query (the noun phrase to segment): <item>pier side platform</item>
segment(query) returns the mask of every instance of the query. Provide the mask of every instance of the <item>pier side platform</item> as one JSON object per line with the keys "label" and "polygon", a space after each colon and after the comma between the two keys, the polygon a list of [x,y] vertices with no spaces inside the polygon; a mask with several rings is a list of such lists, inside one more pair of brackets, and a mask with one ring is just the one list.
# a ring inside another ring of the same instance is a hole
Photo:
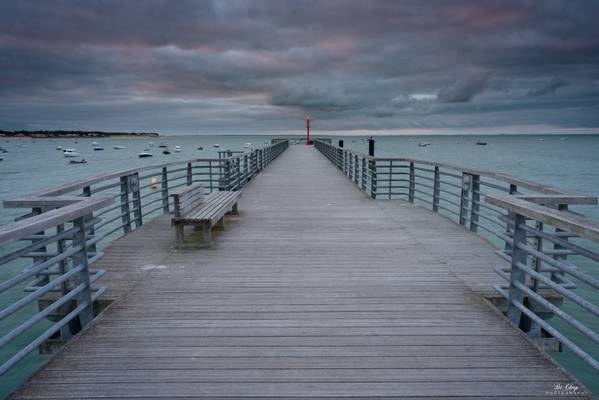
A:
{"label": "pier side platform", "polygon": [[244,188],[238,214],[227,221],[228,229],[215,235],[215,247],[198,250],[176,250],[169,215],[162,216],[109,245],[104,258],[98,261],[107,272],[102,281],[108,288],[105,299],[112,303],[90,325],[12,395],[13,399],[58,398],[375,398],[555,398],[554,386],[574,382],[572,378],[536,347],[484,299],[498,279],[492,269],[502,261],[494,255],[492,246],[462,227],[424,209],[402,201],[376,201],[369,198],[311,146],[292,146]]}

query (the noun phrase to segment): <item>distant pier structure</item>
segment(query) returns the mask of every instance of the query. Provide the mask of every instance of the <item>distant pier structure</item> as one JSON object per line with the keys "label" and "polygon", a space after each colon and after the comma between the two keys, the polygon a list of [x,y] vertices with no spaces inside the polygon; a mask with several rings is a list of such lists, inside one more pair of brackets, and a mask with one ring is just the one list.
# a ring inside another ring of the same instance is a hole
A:
{"label": "distant pier structure", "polygon": [[308,118],[306,140],[315,146],[289,146],[289,139],[273,140],[272,144],[215,158],[194,159],[112,172],[4,201],[4,207],[23,208],[22,218],[0,228],[0,266],[3,270],[0,293],[10,293],[0,311],[1,375],[25,373],[23,359],[37,351],[57,353],[12,394],[11,398],[393,398],[556,398],[593,398],[588,389],[549,356],[566,347],[594,377],[599,369],[596,353],[599,281],[589,272],[599,264],[599,224],[583,216],[584,208],[598,204],[596,198],[499,173],[434,162],[361,153],[320,138],[310,138]]}

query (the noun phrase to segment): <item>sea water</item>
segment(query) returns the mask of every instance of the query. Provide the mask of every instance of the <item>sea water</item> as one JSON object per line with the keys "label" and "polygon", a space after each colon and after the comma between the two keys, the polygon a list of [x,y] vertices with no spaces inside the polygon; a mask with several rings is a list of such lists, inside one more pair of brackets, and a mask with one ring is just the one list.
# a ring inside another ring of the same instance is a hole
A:
{"label": "sea water", "polygon": [[[243,150],[246,142],[258,147],[270,140],[271,136],[252,135],[248,136],[168,136],[156,138],[116,138],[22,139],[0,140],[0,147],[9,151],[0,155],[0,199],[6,199],[103,173],[161,163],[198,158],[218,158],[218,150]],[[599,135],[571,135],[563,137],[552,135],[500,135],[483,137],[467,136],[387,136],[375,137],[375,152],[377,156],[402,157],[441,162],[509,174],[544,184],[582,193],[599,196]],[[0,379],[0,397],[6,394],[49,359],[34,353]],[[569,351],[551,355],[586,384],[594,393],[599,393],[599,380],[596,373]],[[367,143],[364,137],[332,137],[334,145],[341,139],[345,147],[367,153]],[[41,327],[29,337],[22,337],[0,352],[0,361],[4,360],[41,332]],[[77,158],[65,158],[58,148],[74,148],[87,163],[70,165],[69,161]],[[579,206],[574,209],[599,222],[599,206]],[[0,213],[0,224],[9,223],[24,210],[2,209]],[[581,315],[577,308],[567,309],[597,332],[599,328],[598,320]],[[587,341],[584,348],[599,358],[599,348]],[[0,321],[0,337],[11,328],[10,321]],[[0,296],[0,308],[21,294],[13,293],[9,298]],[[138,154],[147,149],[155,156],[148,158],[139,158]],[[162,154],[163,148],[158,147],[162,142],[169,147],[171,155]],[[11,272],[0,269],[0,282],[5,280]],[[599,279],[599,270],[591,269],[586,271]],[[93,141],[105,149],[101,151],[94,151]],[[558,327],[571,334],[577,334],[563,325]],[[586,298],[598,306],[599,298]],[[488,145],[476,145],[478,139],[484,140]],[[419,142],[430,142],[430,146],[420,147]],[[35,312],[34,305],[22,312]],[[176,145],[181,147],[181,152],[173,152]],[[116,150],[112,146],[123,146],[127,148]]]}

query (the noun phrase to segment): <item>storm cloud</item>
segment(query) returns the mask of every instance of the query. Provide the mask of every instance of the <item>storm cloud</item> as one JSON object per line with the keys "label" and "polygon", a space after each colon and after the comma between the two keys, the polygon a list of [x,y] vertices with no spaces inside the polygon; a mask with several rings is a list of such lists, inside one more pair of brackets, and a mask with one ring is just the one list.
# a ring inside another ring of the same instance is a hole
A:
{"label": "storm cloud", "polygon": [[567,128],[599,128],[599,9],[598,1],[418,1],[300,0],[220,1],[100,0],[80,1],[4,0],[0,8],[0,129],[70,129],[147,130],[169,133],[270,133],[302,129],[304,116],[311,115],[315,130],[360,130],[494,128],[506,125],[549,125]]}

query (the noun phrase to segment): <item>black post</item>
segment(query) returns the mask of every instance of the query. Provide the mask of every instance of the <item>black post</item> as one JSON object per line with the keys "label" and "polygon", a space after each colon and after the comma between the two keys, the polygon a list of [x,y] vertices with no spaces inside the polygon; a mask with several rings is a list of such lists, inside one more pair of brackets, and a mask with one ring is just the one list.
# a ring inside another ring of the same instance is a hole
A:
{"label": "black post", "polygon": [[339,140],[338,143],[338,147],[339,147],[343,148],[344,146],[344,142],[343,140]]}
{"label": "black post", "polygon": [[368,141],[369,146],[369,150],[368,152],[369,156],[375,157],[374,156],[374,150],[375,152],[374,144],[375,142],[373,138],[371,136]]}

